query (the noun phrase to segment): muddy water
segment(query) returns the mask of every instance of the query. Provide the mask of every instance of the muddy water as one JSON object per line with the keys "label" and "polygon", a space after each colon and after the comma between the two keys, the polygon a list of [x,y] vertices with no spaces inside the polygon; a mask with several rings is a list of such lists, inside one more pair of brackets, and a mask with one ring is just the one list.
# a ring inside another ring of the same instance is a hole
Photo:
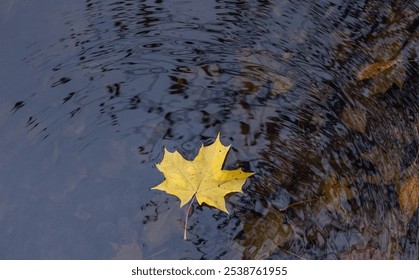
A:
{"label": "muddy water", "polygon": [[[418,44],[418,1],[254,1],[44,1],[40,4],[9,0],[1,2],[0,33],[5,43],[1,43],[0,167],[0,259],[250,259],[415,259],[419,258],[418,203],[419,102],[417,62]],[[191,160],[202,143],[210,145],[220,131],[222,143],[233,146],[225,163],[225,169],[242,168],[256,173],[243,188],[244,193],[227,196],[228,215],[210,207],[194,205],[189,219],[188,240],[183,240],[185,207],[180,209],[178,199],[163,192],[149,190],[164,179],[154,165],[162,159],[163,147],[178,151]],[[356,80],[360,70],[370,63],[397,60],[394,66],[365,80]]]}

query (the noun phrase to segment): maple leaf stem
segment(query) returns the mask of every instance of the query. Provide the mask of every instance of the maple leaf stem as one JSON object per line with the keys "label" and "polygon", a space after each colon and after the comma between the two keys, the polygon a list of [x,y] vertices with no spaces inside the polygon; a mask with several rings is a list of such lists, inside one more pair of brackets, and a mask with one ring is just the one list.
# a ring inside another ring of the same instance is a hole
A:
{"label": "maple leaf stem", "polygon": [[187,230],[187,226],[189,213],[192,205],[195,199],[196,193],[192,198],[190,203],[189,204],[186,215],[185,219],[184,232],[184,240],[187,240],[186,232]]}

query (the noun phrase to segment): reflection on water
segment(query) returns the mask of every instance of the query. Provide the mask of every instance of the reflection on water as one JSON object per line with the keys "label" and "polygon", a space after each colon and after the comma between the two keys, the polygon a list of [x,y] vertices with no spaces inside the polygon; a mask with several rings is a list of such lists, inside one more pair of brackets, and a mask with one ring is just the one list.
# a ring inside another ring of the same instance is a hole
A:
{"label": "reflection on water", "polygon": [[[419,257],[418,208],[419,202],[418,180],[419,104],[417,65],[418,39],[417,2],[408,1],[385,4],[379,1],[208,1],[76,1],[69,6],[55,1],[50,9],[62,22],[59,32],[33,28],[34,39],[25,38],[25,47],[19,54],[26,68],[18,73],[31,71],[25,84],[19,84],[22,77],[10,78],[5,89],[18,94],[6,97],[6,103],[0,107],[0,129],[6,136],[1,140],[4,159],[0,166],[0,223],[5,230],[1,233],[0,258],[44,258],[243,259],[346,258],[415,259]],[[189,240],[182,242],[185,209],[180,209],[177,198],[148,190],[163,179],[153,166],[161,159],[163,147],[180,150],[186,157],[193,158],[201,144],[210,144],[220,130],[224,144],[234,145],[224,166],[229,169],[240,167],[256,173],[244,188],[245,194],[231,195],[227,198],[231,216],[203,205],[193,207],[189,223]],[[397,65],[364,81],[356,81],[357,72],[366,64],[397,59]],[[5,29],[13,39],[13,16],[8,16]],[[28,8],[18,1],[8,13],[15,13]],[[48,44],[41,40],[43,32],[48,33]],[[40,18],[49,11],[38,9]]]}

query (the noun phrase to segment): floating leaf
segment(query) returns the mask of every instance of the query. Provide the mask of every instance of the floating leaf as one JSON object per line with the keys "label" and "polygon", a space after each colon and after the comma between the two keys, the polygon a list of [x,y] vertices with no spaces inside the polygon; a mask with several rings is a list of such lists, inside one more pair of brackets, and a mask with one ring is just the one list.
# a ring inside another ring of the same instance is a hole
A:
{"label": "floating leaf", "polygon": [[161,190],[178,197],[181,201],[181,207],[195,196],[199,204],[205,203],[227,213],[224,196],[233,192],[242,192],[242,187],[248,177],[254,173],[248,173],[241,170],[221,170],[230,146],[224,146],[220,141],[220,135],[218,135],[214,143],[206,147],[202,146],[197,156],[192,162],[185,159],[176,151],[172,153],[166,150],[162,162],[156,165],[159,170],[164,174],[165,180],[153,189]]}
{"label": "floating leaf", "polygon": [[395,60],[391,60],[387,61],[373,63],[368,65],[362,69],[361,69],[356,78],[359,81],[371,78],[395,65],[399,61]]}

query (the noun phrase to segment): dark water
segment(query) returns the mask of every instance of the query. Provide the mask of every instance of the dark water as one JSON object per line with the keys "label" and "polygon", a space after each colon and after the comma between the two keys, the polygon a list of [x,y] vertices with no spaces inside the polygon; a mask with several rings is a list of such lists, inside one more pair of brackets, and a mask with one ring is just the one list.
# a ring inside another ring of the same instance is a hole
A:
{"label": "dark water", "polygon": [[[104,259],[119,258],[142,259],[339,259],[347,258],[419,259],[419,189],[413,187],[408,205],[401,201],[401,191],[409,186],[419,186],[418,153],[419,149],[418,34],[418,1],[203,1],[147,1],[31,1],[8,0],[0,2],[0,96],[0,259]],[[220,131],[223,144],[233,144],[224,167],[256,172],[244,187],[244,194],[229,195],[227,199],[228,215],[210,207],[194,205],[189,221],[188,240],[183,241],[183,226],[186,207],[180,209],[178,199],[163,192],[149,190],[164,179],[154,165],[162,159],[163,148],[178,150],[188,158],[195,157],[201,143],[210,144]],[[357,72],[368,63],[397,59],[397,66],[365,81],[356,81]]]}

